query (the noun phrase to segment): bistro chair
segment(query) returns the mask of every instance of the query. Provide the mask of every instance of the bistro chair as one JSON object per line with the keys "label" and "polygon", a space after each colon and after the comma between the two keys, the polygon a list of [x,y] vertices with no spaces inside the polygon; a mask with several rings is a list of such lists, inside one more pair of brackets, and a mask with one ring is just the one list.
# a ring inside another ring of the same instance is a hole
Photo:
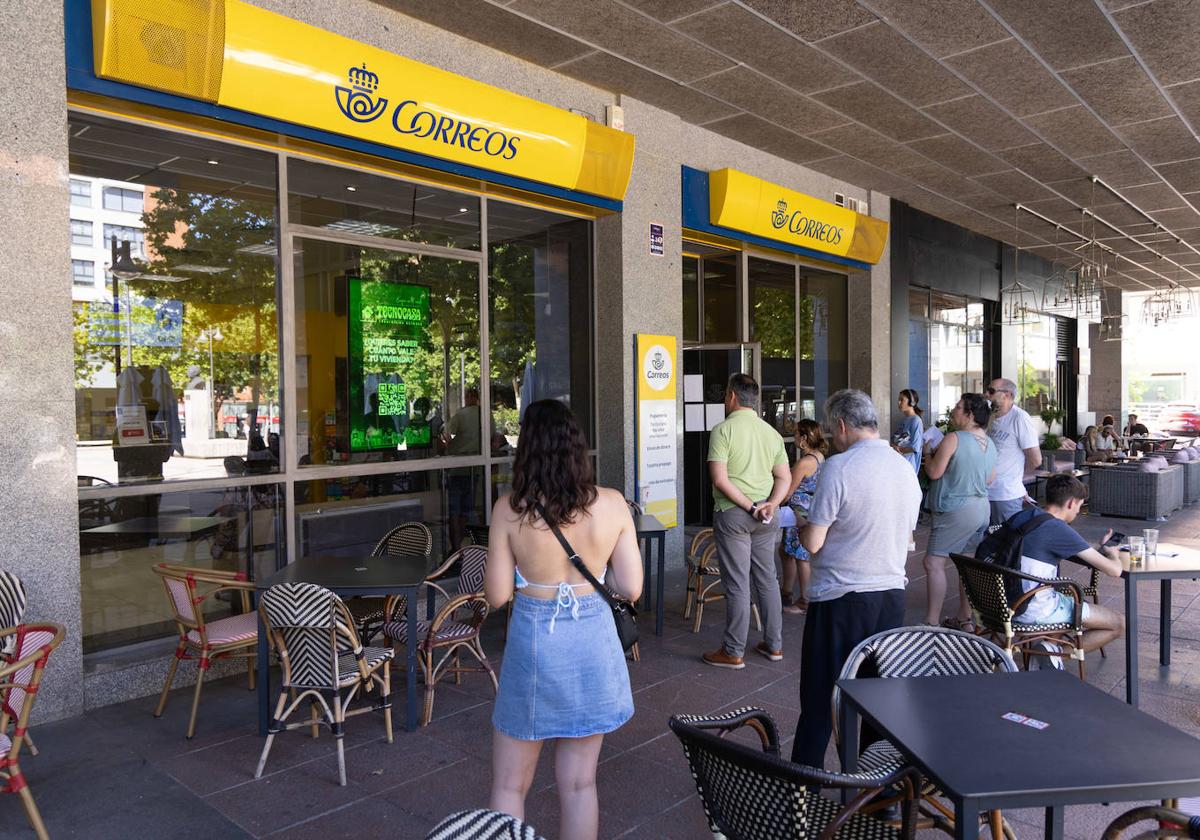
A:
{"label": "bistro chair", "polygon": [[[1024,668],[1028,670],[1034,656],[1051,657],[1066,656],[1077,661],[1080,679],[1085,679],[1085,658],[1082,646],[1082,614],[1083,588],[1071,578],[1044,579],[963,555],[951,554],[975,616],[975,623],[979,634],[1001,645],[1010,656],[1017,650],[1022,654]],[[1053,623],[1037,623],[1022,621],[1015,611],[1036,593],[1048,589],[1064,592],[1074,601],[1073,619],[1069,622]],[[1005,578],[1032,582],[1038,584],[1009,605],[1005,587]],[[1048,651],[1043,645],[1058,646],[1059,652]]]}
{"label": "bistro chair", "polygon": [[466,527],[466,539],[470,541],[468,544],[472,544],[480,546],[487,547],[489,538],[489,525],[469,524]]}
{"label": "bistro chair", "polygon": [[[461,673],[482,671],[490,677],[494,691],[499,690],[496,675],[482,648],[480,634],[489,609],[483,590],[484,572],[488,556],[487,549],[481,546],[467,545],[455,552],[436,570],[427,577],[425,583],[441,596],[442,602],[433,619],[417,621],[418,657],[425,683],[425,692],[422,725],[427,725],[431,719],[436,684],[444,675],[453,674],[456,686],[461,684]],[[406,614],[406,599],[402,596],[390,596],[386,602],[383,631],[388,644],[398,648],[407,644],[408,624]],[[459,573],[454,595],[436,582],[457,564]],[[460,655],[464,650],[478,661],[478,667],[462,666]]]}
{"label": "bistro chair", "polygon": [[[0,630],[0,638],[13,640],[14,653],[0,668],[0,756],[0,782],[4,783],[0,791],[19,794],[31,826],[40,840],[48,840],[49,836],[19,764],[19,753],[28,736],[27,731],[30,716],[50,653],[56,649],[66,633],[63,626],[52,623],[41,623],[15,626]],[[14,726],[11,738],[6,734],[10,721]]]}
{"label": "bistro chair", "polygon": [[[428,559],[432,552],[432,535],[428,526],[420,522],[407,522],[391,529],[376,545],[371,553],[371,557],[404,556],[423,555]],[[357,617],[359,632],[362,639],[369,643],[382,628],[385,618],[384,604],[377,598],[360,599],[361,609],[355,609],[356,613],[367,610]]]}
{"label": "bistro chair", "polygon": [[644,515],[644,510],[641,504],[633,500],[626,498],[625,502],[630,512],[631,516],[639,516]]}
{"label": "bistro chair", "polygon": [[[694,609],[693,634],[700,631],[705,604],[725,599],[725,595],[723,591],[713,592],[721,583],[717,551],[713,529],[707,527],[694,536],[686,557],[687,569],[687,578],[685,596],[684,619],[688,618]],[[758,630],[762,631],[762,624],[757,605],[751,598],[751,610]]]}
{"label": "bistro chair", "polygon": [[[245,573],[178,566],[161,563],[152,568],[162,579],[177,628],[179,639],[154,716],[162,717],[180,660],[198,660],[198,670],[186,737],[191,740],[195,731],[198,707],[205,677],[213,662],[225,658],[246,658],[249,689],[254,690],[256,648],[258,636],[257,618],[250,606],[250,595],[254,590]],[[208,621],[203,612],[204,602],[221,592],[240,593],[241,613],[213,621]],[[197,594],[202,586],[207,590],[202,594]]]}
{"label": "bistro chair", "polygon": [[[27,601],[26,589],[20,578],[13,573],[0,570],[0,629],[17,627],[21,622],[25,612]],[[0,639],[0,656],[8,659],[16,648],[17,638],[11,634]]]}
{"label": "bistro chair", "polygon": [[[765,711],[755,708],[742,708],[726,714],[708,717],[677,714],[669,719],[669,727],[681,741],[714,838],[729,840],[752,840],[794,838],[861,838],[865,840],[893,840],[914,837],[917,794],[920,788],[920,776],[914,768],[903,768],[887,776],[873,777],[829,772],[781,759],[776,724]],[[895,786],[906,790],[902,827],[898,830],[866,814],[878,806],[868,804],[876,794]],[[814,790],[819,786],[863,790],[845,807]],[[747,725],[760,737],[761,749],[722,737]]]}
{"label": "bistro chair", "polygon": [[426,837],[426,840],[543,840],[533,827],[519,819],[510,815],[486,809],[475,809],[455,813],[448,816],[436,825]]}
{"label": "bistro chair", "polygon": [[[1155,840],[1160,837],[1172,840],[1193,840],[1200,837],[1200,817],[1186,813],[1177,809],[1158,805],[1137,807],[1118,816],[1106,829],[1100,840]],[[1152,823],[1137,834],[1126,834],[1125,830],[1148,820]]]}
{"label": "bistro chair", "polygon": [[[277,654],[282,670],[281,691],[255,773],[255,779],[261,778],[276,733],[309,726],[315,739],[319,725],[329,726],[336,741],[340,785],[347,785],[344,751],[344,723],[347,717],[377,711],[383,712],[387,743],[393,742],[390,689],[390,664],[394,656],[392,648],[362,647],[352,616],[342,600],[328,589],[310,583],[286,583],[273,586],[262,596],[259,609],[272,648]],[[360,692],[368,693],[379,689],[379,697],[374,703],[351,712],[347,709]],[[311,718],[290,724],[285,722],[306,699],[311,703]]]}
{"label": "bistro chair", "polygon": [[[1088,584],[1081,584],[1081,593],[1083,598],[1090,598],[1095,605],[1100,605],[1099,587],[1101,579],[1101,574],[1100,570],[1094,567],[1088,566],[1090,572]],[[1102,646],[1100,652],[1102,658],[1106,658],[1106,652]],[[1078,562],[1082,565],[1087,565],[1073,558],[1067,559]]]}
{"label": "bistro chair", "polygon": [[[838,677],[838,681],[857,678],[865,668],[865,676],[885,678],[920,677],[1015,672],[1017,668],[1011,656],[991,641],[963,631],[940,627],[912,626],[877,633],[860,642],[849,654]],[[857,775],[886,778],[905,767],[905,756],[890,742],[884,739],[869,744],[859,757]],[[953,833],[954,810],[933,798],[940,793],[926,781],[921,790],[921,802],[938,827]],[[989,820],[994,840],[1015,836],[998,811],[992,811]],[[831,701],[835,741],[840,744],[840,733],[837,728],[841,709],[841,692],[835,685]],[[897,801],[902,797],[898,793],[893,801]]]}

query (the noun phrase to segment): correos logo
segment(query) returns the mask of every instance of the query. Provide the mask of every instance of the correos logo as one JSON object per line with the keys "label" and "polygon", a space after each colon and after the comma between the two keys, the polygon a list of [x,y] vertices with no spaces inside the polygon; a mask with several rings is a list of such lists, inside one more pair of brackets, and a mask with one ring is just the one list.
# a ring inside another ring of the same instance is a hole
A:
{"label": "correos logo", "polygon": [[663,390],[667,388],[672,378],[672,364],[670,355],[662,345],[653,345],[646,353],[643,359],[643,375],[650,387],[655,390]]}

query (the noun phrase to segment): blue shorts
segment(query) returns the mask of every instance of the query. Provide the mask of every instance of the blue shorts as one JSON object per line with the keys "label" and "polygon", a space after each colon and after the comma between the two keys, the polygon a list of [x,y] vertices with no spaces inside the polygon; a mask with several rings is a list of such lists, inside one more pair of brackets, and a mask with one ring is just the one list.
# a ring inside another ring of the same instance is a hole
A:
{"label": "blue shorts", "polygon": [[579,596],[577,613],[570,606],[556,609],[556,600],[533,598],[518,592],[514,598],[492,723],[497,730],[520,741],[586,737],[616,730],[633,716],[633,703],[625,657],[620,645],[610,607],[597,593]]}
{"label": "blue shorts", "polygon": [[[1074,600],[1069,596],[1060,592],[1050,593],[1057,598],[1058,602],[1051,614],[1037,622],[1051,624],[1065,623],[1069,624],[1073,622],[1074,616]],[[1082,620],[1087,621],[1091,609],[1089,603],[1085,601],[1082,604]],[[1017,616],[1014,623],[1024,623],[1029,620],[1024,616]]]}

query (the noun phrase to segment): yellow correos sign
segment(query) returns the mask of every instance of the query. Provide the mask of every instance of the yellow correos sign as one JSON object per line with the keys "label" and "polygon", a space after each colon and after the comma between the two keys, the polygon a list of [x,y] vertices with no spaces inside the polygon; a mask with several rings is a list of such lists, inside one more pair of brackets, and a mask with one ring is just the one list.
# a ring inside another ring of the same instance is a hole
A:
{"label": "yellow correos sign", "polygon": [[729,168],[709,173],[709,211],[711,224],[811,249],[868,263],[878,262],[886,241],[888,226],[885,222]]}
{"label": "yellow correos sign", "polygon": [[[552,106],[456,75],[235,0],[181,3],[165,0],[156,8],[134,0],[92,0],[96,74],[306,126],[534,181],[617,199],[624,196],[632,164],[634,137]],[[170,40],[157,39],[168,27],[177,36]]]}
{"label": "yellow correos sign", "polygon": [[676,337],[672,335],[637,334],[635,343],[637,366],[637,477],[638,499],[645,513],[657,517],[667,528],[676,526],[677,498],[677,408],[676,404],[678,375]]}

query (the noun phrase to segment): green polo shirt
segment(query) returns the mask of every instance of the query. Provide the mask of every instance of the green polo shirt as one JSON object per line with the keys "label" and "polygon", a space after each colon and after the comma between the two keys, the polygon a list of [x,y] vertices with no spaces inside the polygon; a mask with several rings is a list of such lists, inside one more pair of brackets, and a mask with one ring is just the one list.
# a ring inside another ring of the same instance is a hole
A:
{"label": "green polo shirt", "polygon": [[[773,468],[777,465],[787,466],[788,461],[782,437],[774,428],[760,418],[755,410],[739,409],[729,415],[711,431],[707,461],[726,463],[728,475],[733,484],[751,500],[757,502],[769,498],[774,485]],[[714,487],[713,492],[716,511],[724,511],[735,507],[734,503]]]}

